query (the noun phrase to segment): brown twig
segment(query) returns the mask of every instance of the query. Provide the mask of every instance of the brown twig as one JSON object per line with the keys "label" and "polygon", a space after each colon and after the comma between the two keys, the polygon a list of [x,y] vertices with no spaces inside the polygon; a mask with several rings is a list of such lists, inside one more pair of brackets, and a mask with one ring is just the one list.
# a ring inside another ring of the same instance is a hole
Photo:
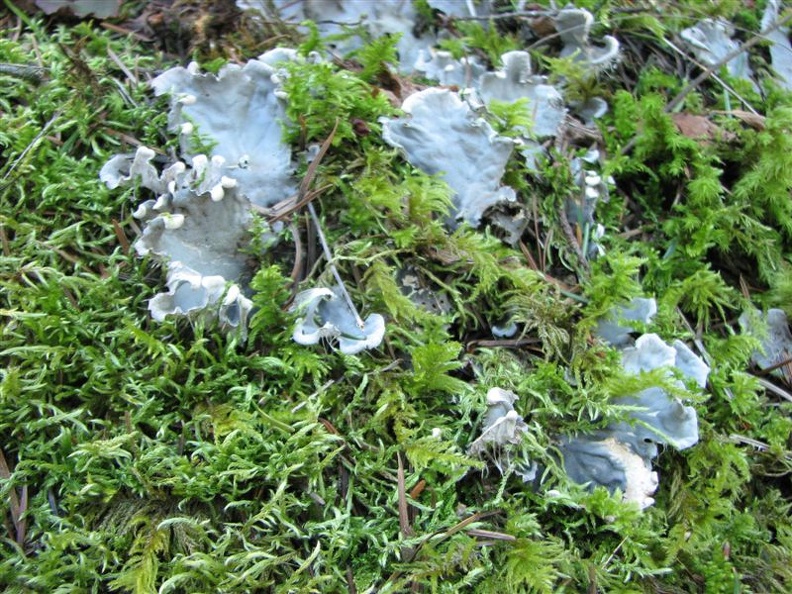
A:
{"label": "brown twig", "polygon": [[293,286],[296,287],[300,279],[300,275],[303,265],[303,248],[299,230],[295,224],[291,223],[289,227],[295,244],[295,260],[291,275]]}
{"label": "brown twig", "polygon": [[398,507],[400,530],[402,534],[405,538],[413,537],[415,534],[410,524],[409,517],[409,512],[406,494],[405,473],[401,454],[397,452],[397,487]]}
{"label": "brown twig", "polygon": [[322,144],[319,151],[309,165],[296,194],[269,208],[252,205],[253,210],[267,217],[271,224],[287,217],[309,203],[331,186],[328,184],[316,190],[310,191],[317,169],[330,146],[338,127],[339,121],[337,118],[335,124],[328,136]]}
{"label": "brown twig", "polygon": [[111,221],[113,226],[114,232],[122,248],[122,250],[125,256],[128,256],[130,252],[130,243],[123,229],[117,220],[114,217]]}
{"label": "brown twig", "polygon": [[781,361],[762,369],[756,371],[754,374],[758,376],[763,376],[767,375],[780,368],[785,367],[792,364],[792,357],[786,357]]}
{"label": "brown twig", "polygon": [[0,244],[2,244],[3,255],[6,257],[10,257],[11,255],[10,243],[9,241],[3,225],[0,225]]}

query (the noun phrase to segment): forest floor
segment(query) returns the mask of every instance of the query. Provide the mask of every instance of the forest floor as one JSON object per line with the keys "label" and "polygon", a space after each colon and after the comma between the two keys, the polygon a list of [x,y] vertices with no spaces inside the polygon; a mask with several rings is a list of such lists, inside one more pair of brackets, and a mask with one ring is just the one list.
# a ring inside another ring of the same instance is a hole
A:
{"label": "forest floor", "polygon": [[3,0],[0,17],[0,583],[5,592],[789,592],[792,588],[792,338],[785,315],[792,314],[792,55],[787,26],[792,14],[781,2],[580,0],[572,10],[547,2],[284,2],[176,0],[114,2]]}

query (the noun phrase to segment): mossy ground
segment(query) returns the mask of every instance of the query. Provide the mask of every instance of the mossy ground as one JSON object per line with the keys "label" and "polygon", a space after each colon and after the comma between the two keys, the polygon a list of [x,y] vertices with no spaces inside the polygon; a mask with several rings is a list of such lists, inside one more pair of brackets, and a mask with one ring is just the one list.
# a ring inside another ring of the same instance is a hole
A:
{"label": "mossy ground", "polygon": [[[792,244],[792,96],[767,83],[760,92],[729,80],[760,117],[746,124],[745,106],[712,79],[688,95],[680,110],[710,119],[725,134],[703,140],[685,136],[665,108],[698,71],[681,67],[664,40],[702,15],[703,2],[655,3],[640,11],[633,2],[578,3],[594,11],[601,28],[625,41],[623,62],[593,82],[566,64],[569,92],[605,95],[612,109],[598,126],[617,188],[596,214],[606,228],[605,255],[585,266],[561,221],[562,204],[574,189],[566,166],[579,147],[560,147],[539,181],[514,160],[506,177],[534,217],[517,250],[485,230],[447,231],[442,223],[450,201],[445,185],[412,169],[382,141],[377,117],[397,112],[377,89],[395,83],[384,66],[394,48],[378,40],[347,62],[297,65],[289,78],[293,127],[283,134],[297,148],[323,139],[339,124],[314,186],[328,188],[315,201],[341,273],[361,309],[388,315],[388,334],[381,348],[353,357],[291,341],[293,318],[285,306],[295,292],[294,280],[317,280],[324,266],[295,266],[293,249],[255,255],[261,267],[251,283],[257,308],[246,340],[182,320],[152,323],[145,302],[162,288],[162,272],[129,247],[139,231],[131,214],[140,198],[135,190],[110,191],[99,182],[98,170],[113,155],[143,144],[168,153],[177,143],[167,131],[167,100],[155,100],[144,83],[178,58],[91,21],[66,23],[27,15],[6,0],[0,39],[0,313],[2,324],[0,387],[0,582],[7,592],[404,592],[786,592],[792,587],[791,399],[786,382],[753,376],[748,360],[757,343],[740,335],[735,319],[747,305],[792,307],[789,296]],[[661,478],[656,505],[642,512],[601,488],[589,491],[569,482],[554,457],[556,435],[593,429],[624,413],[609,400],[637,385],[619,372],[618,355],[591,336],[597,318],[637,294],[656,296],[660,312],[650,329],[667,339],[699,340],[713,369],[707,390],[682,394],[697,408],[702,439],[686,452],[664,451],[655,464]],[[479,434],[488,387],[515,390],[530,432],[521,447],[546,469],[542,486],[535,490],[465,454]],[[251,58],[282,40],[314,50],[322,40],[301,38],[280,24],[209,28],[198,18],[188,36],[194,57],[216,68],[225,60]],[[396,269],[408,265],[447,295],[452,308],[442,316],[428,313],[403,296],[395,281]],[[472,49],[490,60],[520,44],[508,27],[493,36],[469,21],[459,28],[452,50]],[[756,33],[764,2],[720,2],[713,10],[735,21],[744,40]],[[518,340],[494,342],[488,328],[508,314],[526,330]],[[492,123],[508,134],[522,114],[505,111]],[[165,35],[161,47],[170,53],[190,46]],[[292,222],[305,238],[311,225],[300,211]],[[752,53],[757,68],[767,68],[762,48]],[[129,2],[126,17],[136,16],[143,3]]]}

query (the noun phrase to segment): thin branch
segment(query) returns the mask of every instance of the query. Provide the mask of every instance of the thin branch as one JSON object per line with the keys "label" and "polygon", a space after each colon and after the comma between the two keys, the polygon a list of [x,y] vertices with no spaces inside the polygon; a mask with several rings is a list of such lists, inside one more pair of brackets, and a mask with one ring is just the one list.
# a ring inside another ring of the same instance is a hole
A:
{"label": "thin branch", "polygon": [[768,380],[761,377],[756,377],[756,379],[760,384],[766,391],[771,392],[776,395],[787,401],[792,402],[792,395],[788,391],[784,390],[772,382]]}
{"label": "thin branch", "polygon": [[397,489],[398,507],[400,530],[402,534],[405,538],[409,538],[415,535],[414,531],[410,525],[406,492],[405,475],[403,462],[400,453],[397,451]]}
{"label": "thin branch", "polygon": [[[27,508],[27,490],[26,485],[23,485],[21,501],[16,489],[12,487],[9,491],[9,504],[10,512],[15,532],[15,540],[20,546],[24,545],[26,530],[26,520],[22,517]],[[5,481],[10,480],[12,475],[10,468],[3,453],[2,449],[0,449],[0,477]]]}
{"label": "thin branch", "polygon": [[19,64],[0,63],[0,75],[7,75],[26,80],[35,84],[41,84],[47,74],[47,70],[38,66],[33,65]]}
{"label": "thin branch", "polygon": [[[758,111],[741,95],[732,87],[725,82],[716,74],[712,72],[712,78],[716,80],[726,91],[730,93],[748,109],[752,114],[759,115]],[[691,61],[703,70],[707,68],[691,56],[678,47],[672,42],[666,39],[662,40],[674,51],[686,59]]]}
{"label": "thin branch", "polygon": [[735,58],[752,47],[765,40],[768,33],[770,33],[788,23],[792,18],[792,12],[784,17],[776,21],[768,27],[725,56],[720,60],[705,70],[697,77],[692,81],[666,106],[665,111],[668,113],[672,112],[689,94],[699,86],[708,78],[722,67]]}
{"label": "thin branch", "polygon": [[[36,147],[40,140],[44,138],[50,128],[58,119],[64,111],[60,110],[55,113],[34,138],[26,147],[12,164],[8,167],[3,176],[2,181],[5,181],[22,161],[29,152]],[[0,190],[3,190],[13,182],[10,181],[4,185],[0,186]]]}
{"label": "thin branch", "polygon": [[289,227],[295,244],[295,260],[291,274],[291,278],[295,287],[299,281],[299,277],[303,266],[303,248],[300,236],[299,230],[296,225],[292,222]]}
{"label": "thin branch", "polygon": [[338,284],[339,289],[355,319],[356,323],[362,330],[366,326],[354,305],[354,304],[333,261],[332,253],[322,230],[320,221],[312,202],[308,202],[307,208],[313,222],[325,256],[332,273]]}
{"label": "thin branch", "polygon": [[570,246],[573,250],[578,260],[581,267],[587,275],[590,271],[590,267],[588,261],[574,232],[571,226],[563,206],[559,210],[559,217],[560,225],[567,239]]}

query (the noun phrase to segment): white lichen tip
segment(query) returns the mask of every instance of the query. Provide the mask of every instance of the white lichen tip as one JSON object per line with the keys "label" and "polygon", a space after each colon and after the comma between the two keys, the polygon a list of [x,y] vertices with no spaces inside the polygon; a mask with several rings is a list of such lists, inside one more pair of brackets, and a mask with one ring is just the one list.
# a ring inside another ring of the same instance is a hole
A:
{"label": "white lichen tip", "polygon": [[237,181],[235,178],[231,178],[226,176],[222,176],[220,183],[223,188],[228,189],[233,188],[237,186]]}
{"label": "white lichen tip", "polygon": [[198,174],[206,168],[209,162],[208,157],[204,154],[198,154],[192,157],[192,164],[193,168],[196,172]]}
{"label": "white lichen tip", "polygon": [[144,203],[139,205],[137,209],[132,213],[132,216],[137,219],[145,219],[149,211],[148,210],[147,205]]}
{"label": "white lichen tip", "polygon": [[518,397],[514,392],[497,387],[492,387],[488,392],[486,398],[488,406],[494,406],[498,404],[505,404],[510,407],[517,401]]}
{"label": "white lichen tip", "polygon": [[180,129],[180,133],[183,135],[188,135],[193,133],[194,131],[194,126],[191,122],[186,122],[181,125]]}
{"label": "white lichen tip", "polygon": [[136,152],[136,157],[146,161],[148,161],[154,158],[156,154],[155,151],[145,146],[139,146]]}
{"label": "white lichen tip", "polygon": [[180,228],[184,225],[185,219],[185,215],[180,214],[163,213],[161,216],[163,220],[165,228],[169,230],[175,230]]}
{"label": "white lichen tip", "polygon": [[188,94],[179,95],[178,102],[184,105],[191,105],[195,104],[197,100],[197,96],[188,93]]}
{"label": "white lichen tip", "polygon": [[211,188],[210,193],[211,200],[215,202],[222,200],[225,194],[224,188],[222,184],[217,184]]}
{"label": "white lichen tip", "polygon": [[236,301],[241,296],[241,291],[238,285],[232,284],[228,289],[225,296],[223,300],[223,305],[229,305]]}
{"label": "white lichen tip", "polygon": [[152,206],[152,209],[159,211],[164,209],[168,207],[170,202],[170,195],[175,193],[175,182],[171,182],[169,186],[169,193],[160,195],[155,201]]}

